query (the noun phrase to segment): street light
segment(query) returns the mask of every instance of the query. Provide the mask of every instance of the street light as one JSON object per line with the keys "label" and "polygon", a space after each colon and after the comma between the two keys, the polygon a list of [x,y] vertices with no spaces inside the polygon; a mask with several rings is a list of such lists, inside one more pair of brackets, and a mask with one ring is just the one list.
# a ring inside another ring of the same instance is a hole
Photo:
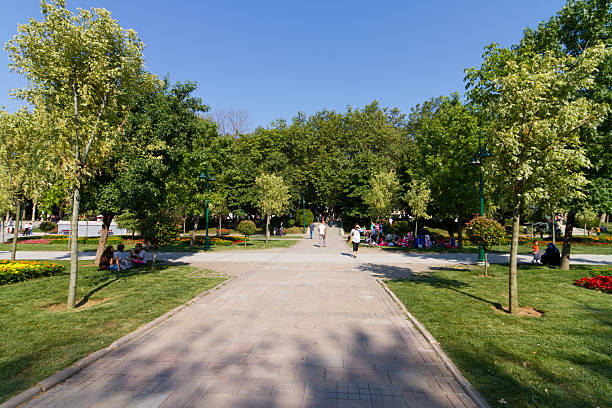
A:
{"label": "street light", "polygon": [[210,249],[209,228],[209,201],[208,197],[209,193],[209,182],[215,181],[214,177],[210,173],[209,165],[207,163],[206,169],[199,175],[199,179],[204,179],[206,182],[206,225],[205,223],[206,229],[206,234],[205,238],[204,249]]}
{"label": "street light", "polygon": [[[480,211],[480,216],[484,216],[484,190],[482,170],[482,160],[492,155],[489,150],[485,148],[483,151],[481,140],[481,134],[479,131],[479,143],[478,152],[474,154],[470,164],[479,166],[479,189]],[[485,257],[484,248],[481,246],[479,246],[479,262],[485,262]]]}

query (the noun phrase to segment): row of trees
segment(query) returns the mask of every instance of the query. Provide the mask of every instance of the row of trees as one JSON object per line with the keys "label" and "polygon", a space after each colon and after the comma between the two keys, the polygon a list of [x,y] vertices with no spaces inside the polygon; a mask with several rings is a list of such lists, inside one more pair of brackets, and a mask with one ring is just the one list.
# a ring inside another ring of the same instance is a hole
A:
{"label": "row of trees", "polygon": [[[160,245],[172,235],[167,227],[189,218],[193,223],[192,245],[207,201],[218,220],[230,213],[240,216],[261,214],[269,227],[271,216],[299,210],[303,199],[315,213],[343,217],[345,221],[385,218],[397,210],[415,218],[416,229],[420,220],[432,216],[462,237],[463,224],[478,211],[478,167],[469,165],[481,137],[493,154],[484,164],[487,215],[498,219],[513,218],[513,248],[510,269],[510,311],[516,310],[516,254],[519,222],[533,206],[569,213],[568,225],[585,207],[603,213],[612,211],[610,121],[608,113],[610,94],[610,1],[590,0],[571,1],[558,14],[534,30],[526,30],[520,43],[510,48],[486,47],[482,66],[466,70],[466,93],[433,98],[413,108],[408,115],[374,101],[362,108],[348,107],[345,113],[325,110],[309,115],[299,113],[289,122],[278,120],[249,134],[238,133],[238,127],[218,126],[207,114],[209,107],[193,95],[195,82],[171,83],[143,70],[142,44],[133,31],[121,28],[106,9],[69,11],[63,0],[42,1],[43,19],[19,26],[17,35],[6,45],[12,70],[26,76],[29,85],[13,94],[27,102],[29,109],[0,116],[2,147],[0,205],[18,207],[24,199],[34,200],[43,208],[60,205],[72,211],[72,237],[76,237],[79,212],[104,214],[104,225],[98,253],[102,252],[110,223],[115,216],[142,232],[153,245]],[[77,273],[77,239],[72,240],[69,306],[73,305]],[[208,194],[199,175],[207,165],[215,179]],[[564,267],[568,267],[571,229],[564,243]]]}

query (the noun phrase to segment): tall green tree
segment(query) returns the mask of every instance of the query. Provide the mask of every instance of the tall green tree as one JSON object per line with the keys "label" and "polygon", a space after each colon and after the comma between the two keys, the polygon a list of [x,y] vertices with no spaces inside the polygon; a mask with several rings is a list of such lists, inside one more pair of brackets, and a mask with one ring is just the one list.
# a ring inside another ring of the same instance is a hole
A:
{"label": "tall green tree", "polygon": [[431,200],[431,191],[426,180],[420,179],[413,179],[408,186],[404,198],[404,200],[410,209],[410,212],[415,219],[415,237],[418,233],[418,219],[421,218],[428,217],[427,208]]}
{"label": "tall green tree", "polygon": [[[541,23],[537,29],[527,29],[519,47],[531,49],[538,53],[553,52],[557,55],[579,56],[585,49],[603,42],[609,49],[612,44],[612,0],[570,0],[556,15]],[[585,195],[581,198],[576,197],[571,200],[563,200],[563,205],[568,213],[563,244],[561,269],[569,270],[572,234],[577,213],[581,212],[583,208],[593,208],[602,215],[612,211],[612,191],[609,187],[612,183],[612,119],[609,114],[597,128],[582,129],[580,133],[591,167],[582,169],[589,183]],[[594,75],[594,84],[589,90],[578,89],[578,96],[585,97],[598,103],[612,104],[612,58],[609,56],[601,60]]]}
{"label": "tall green tree", "polygon": [[370,215],[377,219],[386,219],[390,215],[398,201],[398,195],[400,187],[395,171],[388,172],[379,172],[371,177],[368,190],[363,200],[368,206],[370,210]]}
{"label": "tall green tree", "polygon": [[[476,185],[478,178],[478,168],[470,164],[472,157],[478,150],[478,133],[480,129],[476,112],[470,107],[462,103],[457,93],[449,96],[432,99],[412,109],[408,125],[408,131],[413,143],[408,144],[409,151],[405,161],[410,164],[406,169],[407,176],[427,180],[431,193],[430,211],[439,219],[453,220],[448,225],[458,227],[459,246],[462,246],[464,220],[469,219],[473,214],[478,212],[478,191]],[[485,202],[491,207],[494,195],[490,194]],[[453,222],[457,219],[458,223]]]}
{"label": "tall green tree", "polygon": [[26,75],[28,82],[27,87],[15,91],[15,95],[33,104],[42,104],[47,112],[54,117],[58,125],[54,150],[62,153],[64,172],[72,187],[72,234],[70,279],[67,303],[69,308],[74,308],[78,270],[78,227],[80,192],[87,179],[108,154],[117,139],[126,120],[129,109],[124,103],[124,94],[141,79],[143,66],[142,53],[143,45],[134,31],[124,29],[111,16],[110,12],[104,9],[78,10],[75,14],[67,9],[64,0],[41,0],[42,20],[30,19],[28,23],[18,26],[18,33],[7,44],[5,48],[9,55],[11,71]]}
{"label": "tall green tree", "polygon": [[280,176],[273,174],[269,174],[263,173],[256,178],[254,187],[256,195],[256,199],[255,204],[262,215],[266,217],[266,243],[270,236],[269,225],[270,227],[270,220],[272,215],[283,215],[287,208],[289,202],[288,187]]}
{"label": "tall green tree", "polygon": [[579,89],[591,89],[594,82],[593,73],[603,58],[610,54],[602,45],[587,49],[579,57],[567,56],[556,56],[551,52],[536,54],[526,49],[508,50],[492,45],[487,48],[483,64],[480,68],[468,70],[467,77],[470,99],[481,106],[491,122],[493,136],[491,142],[493,155],[489,162],[491,172],[500,185],[505,185],[510,193],[512,204],[512,241],[509,270],[509,313],[518,313],[517,266],[517,257],[520,215],[525,205],[547,199],[553,186],[560,184],[566,187],[567,195],[579,195],[586,181],[581,169],[589,164],[585,151],[579,136],[580,129],[596,127],[606,115],[607,107],[593,102],[584,97],[576,97]]}

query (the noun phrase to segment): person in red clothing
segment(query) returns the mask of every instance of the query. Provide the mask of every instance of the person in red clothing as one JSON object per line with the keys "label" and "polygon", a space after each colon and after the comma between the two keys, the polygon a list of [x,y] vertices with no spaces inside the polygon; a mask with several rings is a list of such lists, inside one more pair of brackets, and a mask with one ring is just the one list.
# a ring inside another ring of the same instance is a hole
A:
{"label": "person in red clothing", "polygon": [[532,259],[531,263],[538,263],[540,259],[538,243],[538,241],[534,241],[532,248],[533,259]]}

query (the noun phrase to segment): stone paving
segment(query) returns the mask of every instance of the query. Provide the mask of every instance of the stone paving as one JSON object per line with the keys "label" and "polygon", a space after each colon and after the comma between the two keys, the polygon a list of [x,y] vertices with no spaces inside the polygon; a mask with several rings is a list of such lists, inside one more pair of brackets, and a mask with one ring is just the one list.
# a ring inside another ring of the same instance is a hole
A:
{"label": "stone paving", "polygon": [[[393,267],[378,266],[346,256],[347,248],[339,237],[330,234],[327,248],[316,248],[309,239],[301,241],[295,247],[275,252],[280,256],[273,262],[209,262],[207,268],[237,276],[230,283],[194,304],[25,405],[29,408],[50,407],[136,407],[140,408],[177,407],[276,407],[281,408],[340,407],[442,407],[455,408],[476,406],[428,344],[401,312],[372,276],[398,271],[407,273],[411,270],[406,265]],[[329,257],[341,259],[338,263],[324,262]]]}

